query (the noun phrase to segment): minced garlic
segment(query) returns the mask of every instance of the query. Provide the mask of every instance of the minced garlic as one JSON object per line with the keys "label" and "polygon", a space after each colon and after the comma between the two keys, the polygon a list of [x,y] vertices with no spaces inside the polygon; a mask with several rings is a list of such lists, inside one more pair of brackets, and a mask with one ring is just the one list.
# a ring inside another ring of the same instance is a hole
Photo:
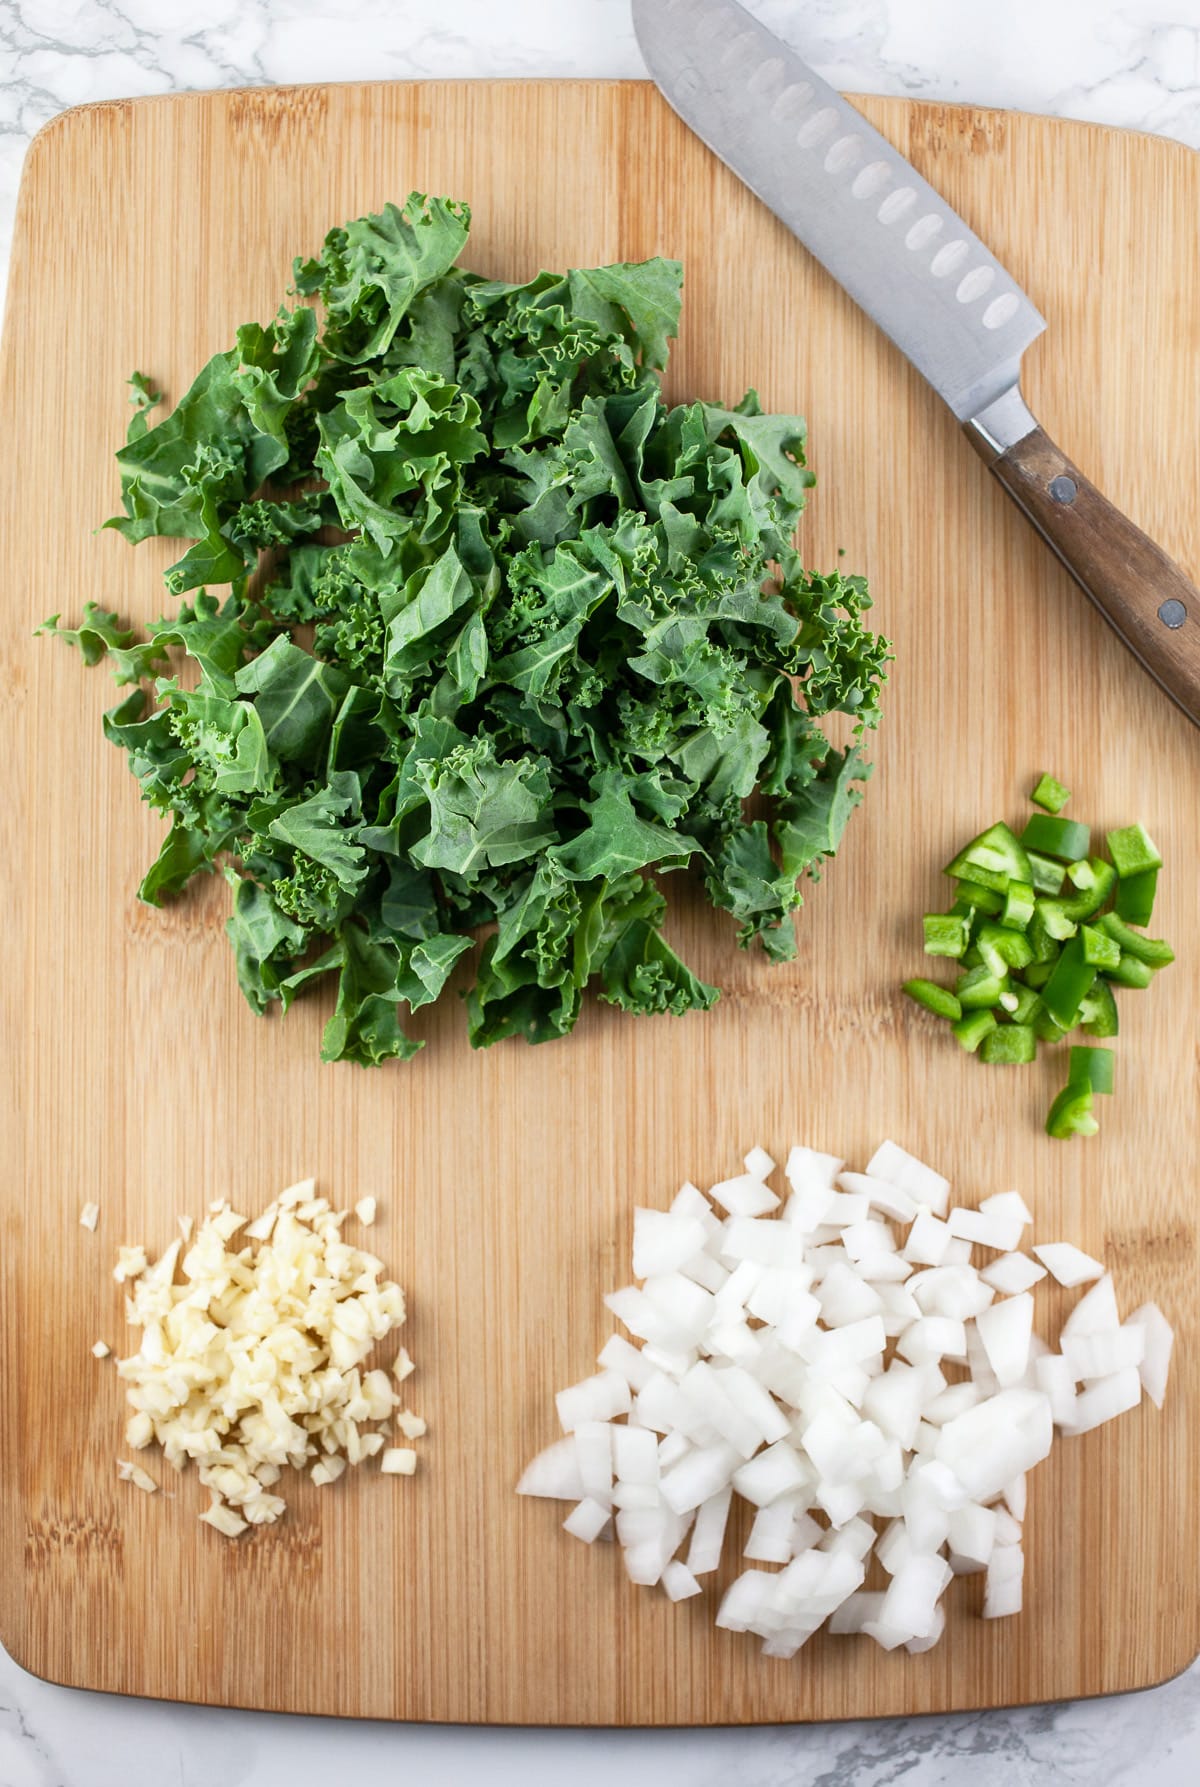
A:
{"label": "minced garlic", "polygon": [[[131,1410],[126,1443],[138,1450],[156,1440],[177,1471],[193,1460],[213,1500],[200,1518],[228,1537],[280,1519],[286,1504],[275,1490],[284,1468],[307,1469],[314,1484],[332,1484],[347,1467],[382,1453],[381,1467],[390,1474],[413,1474],[416,1453],[391,1447],[373,1424],[391,1421],[401,1401],[392,1384],[413,1369],[404,1351],[389,1374],[381,1368],[361,1369],[374,1347],[406,1318],[403,1292],[385,1276],[382,1261],[341,1237],[347,1212],[335,1212],[309,1179],[291,1187],[252,1223],[220,1199],[192,1235],[187,1229],[152,1266],[141,1247],[122,1248],[114,1278],[130,1284],[125,1303],[130,1323],[143,1331],[138,1352],[117,1362]],[[121,1474],[145,1488],[139,1466],[121,1464]]]}

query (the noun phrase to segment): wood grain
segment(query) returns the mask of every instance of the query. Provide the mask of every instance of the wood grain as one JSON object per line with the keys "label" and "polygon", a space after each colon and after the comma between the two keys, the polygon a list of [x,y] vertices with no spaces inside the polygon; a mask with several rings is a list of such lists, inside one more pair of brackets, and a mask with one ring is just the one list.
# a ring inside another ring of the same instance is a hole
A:
{"label": "wood grain", "polygon": [[[403,1719],[628,1724],[802,1720],[1006,1704],[1143,1686],[1183,1668],[1200,1644],[1194,1517],[1197,1482],[1197,864],[1200,792],[1196,734],[1109,632],[894,350],[645,85],[439,83],[246,92],[97,105],[58,118],[34,143],[22,187],[0,386],[9,435],[0,487],[5,862],[2,1275],[5,1444],[0,1450],[0,1633],[19,1663],[52,1680],[144,1695]],[[322,1001],[302,1001],[285,1023],[257,1021],[240,999],[223,935],[224,883],[157,913],[133,897],[160,831],[98,727],[112,687],[32,627],[93,597],[143,620],[158,613],[168,548],[92,531],[117,502],[112,452],[125,426],[122,381],[136,365],[174,395],[247,316],[268,317],[326,226],[417,188],[466,196],[476,211],[470,263],[490,275],[663,252],[683,257],[688,285],[672,393],[735,396],[753,382],[767,406],[807,412],[818,485],[802,534],[809,562],[865,570],[897,655],[874,783],[836,864],[807,898],[798,962],[780,969],[734,950],[730,923],[685,895],[673,924],[690,960],[725,991],[712,1015],[649,1021],[593,1008],[568,1043],[470,1053],[456,1000],[420,1016],[429,1047],[412,1064],[373,1073],[318,1063]],[[964,1201],[1016,1184],[1036,1207],[1040,1229],[1112,1258],[1125,1305],[1157,1297],[1180,1333],[1171,1399],[1060,1449],[1031,1483],[1026,1610],[1016,1622],[979,1622],[979,1580],[956,1585],[948,1640],[920,1659],[821,1637],[788,1665],[711,1626],[716,1589],[680,1608],[626,1583],[616,1555],[567,1541],[555,1507],[511,1494],[522,1463],[554,1435],[552,1389],[583,1375],[610,1327],[599,1292],[624,1280],[633,1207],[729,1171],[753,1141],[780,1151],[798,1137],[861,1159],[886,1134],[943,1165]],[[95,1337],[123,1344],[111,1260],[120,1241],[167,1242],[177,1213],[226,1192],[245,1208],[311,1171],[337,1196],[379,1195],[378,1247],[411,1293],[412,1400],[431,1423],[420,1476],[400,1484],[365,1470],[331,1492],[298,1487],[283,1528],[232,1546],[195,1521],[203,1496],[190,1476],[151,1500],[115,1480],[122,1411],[114,1372],[88,1355]],[[1040,419],[1186,568],[1200,564],[1200,444],[1189,403],[1200,361],[1200,162],[1167,142],[1035,118],[871,99],[862,108],[995,247],[1052,322],[1030,358],[1028,396]],[[1038,1133],[1061,1064],[990,1073],[954,1049],[895,990],[921,963],[918,914],[945,893],[936,868],[979,822],[1012,814],[1041,768],[1062,775],[1097,826],[1144,819],[1169,863],[1155,917],[1181,957],[1147,995],[1123,999],[1118,1091],[1095,1143],[1061,1145]],[[76,1223],[85,1197],[103,1210],[94,1239]]]}

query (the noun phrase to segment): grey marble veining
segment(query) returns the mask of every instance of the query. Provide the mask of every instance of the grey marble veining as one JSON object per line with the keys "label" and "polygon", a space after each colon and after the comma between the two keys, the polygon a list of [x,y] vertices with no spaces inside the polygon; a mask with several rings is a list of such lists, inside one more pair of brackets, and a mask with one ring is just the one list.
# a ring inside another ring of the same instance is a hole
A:
{"label": "grey marble veining", "polygon": [[[569,1779],[575,1787],[697,1787],[893,1787],[1057,1787],[1193,1787],[1200,1778],[1200,1665],[1157,1691],[1105,1700],[978,1715],[712,1733],[524,1732],[387,1726],[204,1710],[63,1691],[28,1677],[0,1652],[0,1787],[324,1787],[338,1779],[523,1787]],[[90,100],[220,86],[336,79],[511,75],[637,76],[643,72],[623,0],[255,0],[0,0],[0,284],[4,277],[21,162],[33,132],[63,107]],[[1200,0],[925,0],[752,0],[755,11],[844,89],[1001,105],[1159,131],[1200,148]]]}

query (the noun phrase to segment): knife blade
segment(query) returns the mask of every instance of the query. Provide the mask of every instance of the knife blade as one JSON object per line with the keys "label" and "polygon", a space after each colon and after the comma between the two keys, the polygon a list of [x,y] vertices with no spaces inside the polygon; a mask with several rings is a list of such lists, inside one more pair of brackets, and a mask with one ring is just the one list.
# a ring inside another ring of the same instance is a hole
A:
{"label": "knife blade", "polygon": [[856,109],[736,0],[633,0],[634,27],[651,76],[679,116],[767,205],[894,342],[945,401],[994,474],[1137,658],[1192,721],[1200,726],[1200,593],[1173,561],[1095,488],[1041,428],[1020,394],[1020,357],[1048,325],[1026,293],[951,207]]}

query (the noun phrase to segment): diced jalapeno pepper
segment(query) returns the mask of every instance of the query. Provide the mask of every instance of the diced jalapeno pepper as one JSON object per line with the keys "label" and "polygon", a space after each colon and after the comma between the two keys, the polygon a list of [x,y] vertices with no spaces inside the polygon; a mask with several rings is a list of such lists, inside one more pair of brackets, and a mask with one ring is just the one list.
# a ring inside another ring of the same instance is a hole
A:
{"label": "diced jalapeno pepper", "polygon": [[1045,771],[1032,791],[1030,798],[1033,803],[1053,814],[1058,814],[1071,798],[1070,791],[1060,782]]}
{"label": "diced jalapeno pepper", "polygon": [[1135,957],[1154,968],[1170,965],[1175,959],[1173,948],[1164,940],[1149,939],[1123,922],[1113,911],[1104,915],[1099,921],[1101,928],[1119,945],[1122,952]]}
{"label": "diced jalapeno pepper", "polygon": [[956,1022],[962,1017],[962,1009],[959,999],[947,989],[923,978],[914,978],[903,983],[903,991],[918,1004],[936,1016]]}
{"label": "diced jalapeno pepper", "polygon": [[1044,814],[1035,814],[1030,818],[1021,834],[1019,843],[1026,851],[1032,849],[1042,854],[1073,862],[1089,855],[1090,827],[1078,822]]}
{"label": "diced jalapeno pepper", "polygon": [[1111,1049],[1089,1046],[1073,1045],[1070,1051],[1069,1064],[1069,1084],[1076,1086],[1087,1086],[1096,1094],[1112,1094],[1114,1074],[1114,1055]]}
{"label": "diced jalapeno pepper", "polygon": [[969,925],[963,916],[951,914],[926,914],[923,920],[925,953],[929,955],[958,958],[964,954],[969,944]]}
{"label": "diced jalapeno pepper", "polygon": [[[1024,848],[1007,825],[1000,821],[977,836],[946,867],[945,873],[959,879],[975,881],[1003,893],[1012,879],[1027,883],[1031,880],[1029,864]],[[1077,855],[1086,853],[1078,850]]]}
{"label": "diced jalapeno pepper", "polygon": [[994,973],[989,969],[981,966],[969,970],[960,976],[955,987],[955,994],[963,1010],[990,1009],[997,1005],[1007,985],[1007,979]]}
{"label": "diced jalapeno pepper", "polygon": [[1082,1003],[1080,1014],[1083,1027],[1086,1033],[1098,1038],[1109,1038],[1117,1035],[1119,1031],[1119,1017],[1115,996],[1107,980],[1101,977],[1095,982],[1091,991]]}
{"label": "diced jalapeno pepper", "polygon": [[1010,880],[999,922],[1001,926],[1023,932],[1029,923],[1035,909],[1035,893],[1032,885]]}
{"label": "diced jalapeno pepper", "polygon": [[1058,1139],[1066,1139],[1076,1135],[1090,1136],[1096,1133],[1099,1126],[1092,1115],[1093,1095],[1090,1086],[1069,1084],[1053,1100],[1046,1122],[1047,1134]]}
{"label": "diced jalapeno pepper", "polygon": [[1124,879],[1162,866],[1162,857],[1157,847],[1141,825],[1135,825],[1111,831],[1106,834],[1110,854],[1118,875]]}
{"label": "diced jalapeno pepper", "polygon": [[990,1010],[976,1010],[964,1015],[961,1020],[953,1025],[953,1032],[960,1045],[968,1052],[975,1053],[985,1037],[995,1031],[998,1027],[996,1018]]}
{"label": "diced jalapeno pepper", "polygon": [[1114,908],[1117,916],[1128,924],[1143,926],[1149,923],[1152,917],[1159,871],[1156,867],[1119,880]]}
{"label": "diced jalapeno pepper", "polygon": [[1121,952],[1119,944],[1104,931],[1096,927],[1085,924],[1080,927],[1079,937],[1081,941],[1084,961],[1097,968],[1109,969],[1118,966]]}
{"label": "diced jalapeno pepper", "polygon": [[991,1065],[1004,1064],[1025,1064],[1033,1061],[1036,1056],[1037,1041],[1033,1027],[1016,1023],[1010,1023],[999,1027],[984,1037],[979,1051],[980,1059]]}
{"label": "diced jalapeno pepper", "polygon": [[1084,959],[1082,941],[1077,935],[1065,945],[1056,965],[1041,994],[1045,1008],[1052,1018],[1065,1029],[1070,1030],[1078,1020],[1080,1003],[1089,991],[1096,977],[1097,969]]}

